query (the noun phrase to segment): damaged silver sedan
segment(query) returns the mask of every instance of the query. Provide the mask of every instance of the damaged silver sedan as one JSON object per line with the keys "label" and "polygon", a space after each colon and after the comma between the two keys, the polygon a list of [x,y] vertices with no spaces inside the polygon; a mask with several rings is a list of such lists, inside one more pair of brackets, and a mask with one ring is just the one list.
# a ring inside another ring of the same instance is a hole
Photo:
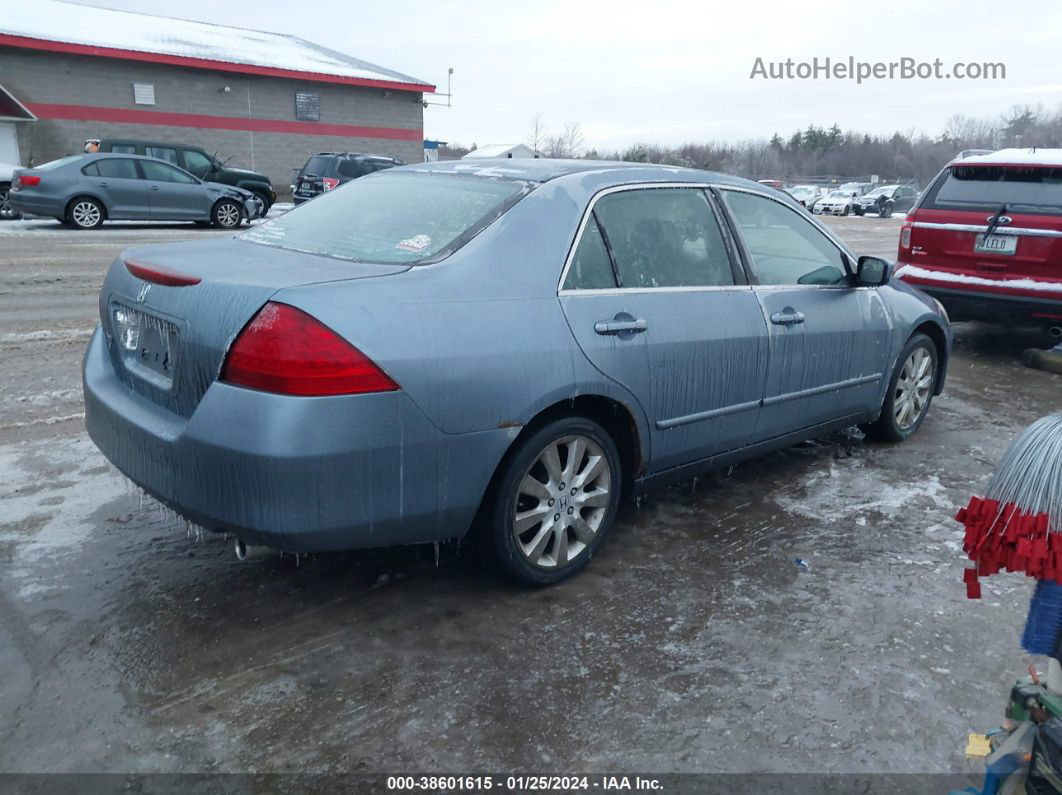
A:
{"label": "damaged silver sedan", "polygon": [[685,478],[856,423],[871,437],[899,442],[917,430],[944,381],[950,344],[947,320],[937,302],[891,277],[889,262],[857,256],[788,197],[743,180],[695,170],[587,161],[509,160],[409,165],[364,177],[236,238],[130,248],[111,266],[100,297],[101,320],[84,359],[86,422],[91,438],[121,471],[164,504],[206,529],[231,532],[244,544],[307,552],[438,541],[475,532],[505,573],[529,585],[553,584],[583,568],[609,533],[622,493],[663,481]]}

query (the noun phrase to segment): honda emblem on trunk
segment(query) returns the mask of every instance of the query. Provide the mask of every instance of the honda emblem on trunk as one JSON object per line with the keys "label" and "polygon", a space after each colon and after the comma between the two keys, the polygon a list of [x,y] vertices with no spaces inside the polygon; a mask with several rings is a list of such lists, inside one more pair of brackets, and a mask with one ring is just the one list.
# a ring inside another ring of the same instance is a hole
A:
{"label": "honda emblem on trunk", "polygon": [[143,303],[145,300],[151,288],[151,284],[145,283],[141,288],[138,294],[136,299],[138,303]]}

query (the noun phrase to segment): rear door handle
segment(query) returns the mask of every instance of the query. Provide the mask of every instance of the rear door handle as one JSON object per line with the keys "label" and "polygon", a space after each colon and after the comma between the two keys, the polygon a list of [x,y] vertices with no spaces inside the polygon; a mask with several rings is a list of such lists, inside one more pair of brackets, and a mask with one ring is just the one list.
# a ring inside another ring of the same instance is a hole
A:
{"label": "rear door handle", "polygon": [[644,332],[648,327],[646,319],[616,319],[598,321],[594,327],[595,332],[602,335],[616,335],[626,333],[637,333]]}
{"label": "rear door handle", "polygon": [[153,185],[149,188],[153,191],[158,191],[159,189],[160,188],[156,185]]}
{"label": "rear door handle", "polygon": [[99,182],[96,184],[100,187],[105,188],[109,187],[109,183],[107,182]]}
{"label": "rear door handle", "polygon": [[805,314],[794,310],[790,307],[786,307],[782,312],[776,312],[770,316],[771,324],[787,326],[801,324],[805,322]]}

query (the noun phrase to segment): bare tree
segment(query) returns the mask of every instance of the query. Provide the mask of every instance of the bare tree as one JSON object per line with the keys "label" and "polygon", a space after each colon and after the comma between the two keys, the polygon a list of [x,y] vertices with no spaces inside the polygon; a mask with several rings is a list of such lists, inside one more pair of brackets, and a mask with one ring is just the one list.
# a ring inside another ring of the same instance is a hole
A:
{"label": "bare tree", "polygon": [[570,158],[575,158],[580,157],[585,148],[585,139],[582,132],[580,122],[574,121],[566,124],[562,133],[563,145],[565,152],[564,156]]}
{"label": "bare tree", "polygon": [[528,146],[537,154],[541,154],[545,147],[547,140],[547,130],[545,125],[543,112],[539,111],[532,117],[529,135],[527,142]]}

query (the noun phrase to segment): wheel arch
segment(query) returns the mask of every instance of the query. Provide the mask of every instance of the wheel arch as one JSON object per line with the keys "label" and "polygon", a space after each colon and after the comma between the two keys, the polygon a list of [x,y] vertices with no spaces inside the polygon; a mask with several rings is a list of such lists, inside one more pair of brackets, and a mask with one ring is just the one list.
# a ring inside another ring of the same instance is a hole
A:
{"label": "wheel arch", "polygon": [[937,350],[937,365],[936,382],[934,390],[935,396],[942,393],[947,371],[949,352],[948,335],[938,322],[931,320],[925,320],[913,329],[908,339],[919,333],[924,334],[933,342]]}
{"label": "wheel arch", "polygon": [[78,192],[71,197],[66,203],[64,207],[64,217],[69,218],[72,208],[74,203],[80,199],[91,199],[100,205],[103,211],[103,219],[106,220],[109,218],[109,208],[105,200],[98,195],[87,192]]}
{"label": "wheel arch", "polygon": [[481,509],[495,489],[499,473],[521,441],[549,422],[564,417],[585,417],[603,426],[616,444],[620,457],[624,488],[629,489],[636,479],[644,470],[648,460],[648,442],[630,407],[615,398],[599,394],[580,394],[551,404],[541,409],[528,420],[511,440],[495,467],[481,502]]}

